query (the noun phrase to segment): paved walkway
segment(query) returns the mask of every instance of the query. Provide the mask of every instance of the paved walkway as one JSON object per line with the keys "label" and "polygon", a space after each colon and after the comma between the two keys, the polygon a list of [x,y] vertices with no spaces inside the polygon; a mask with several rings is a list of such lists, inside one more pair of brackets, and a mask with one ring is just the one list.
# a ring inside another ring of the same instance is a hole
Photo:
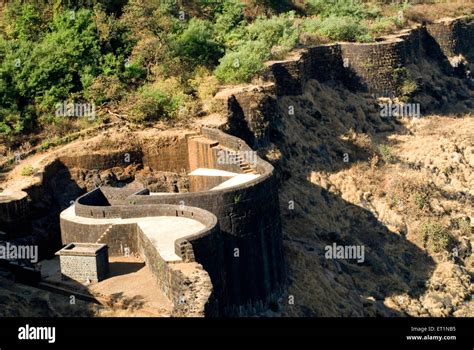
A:
{"label": "paved walkway", "polygon": [[73,281],[63,280],[61,277],[59,257],[48,260],[42,260],[41,265],[42,281],[69,291],[72,295],[76,292],[94,297],[107,308],[101,311],[105,315],[99,314],[96,316],[143,316],[166,317],[171,316],[173,307],[172,303],[166,297],[157,283],[154,275],[141,259],[133,256],[111,256],[109,259],[109,273],[107,278],[99,282],[92,282],[91,284],[81,281]]}
{"label": "paved walkway", "polygon": [[[206,176],[213,177],[211,176],[222,177],[229,177],[229,179],[210,189],[210,191],[222,190],[247,183],[259,177],[259,174],[246,174],[230,172],[222,170],[217,169],[203,168],[198,168],[189,173],[188,175],[193,176]],[[162,196],[173,195],[176,193],[164,192],[150,192],[149,196]]]}
{"label": "paved walkway", "polygon": [[235,176],[228,180],[223,182],[217,186],[211,189],[211,191],[234,187],[235,186],[244,184],[253,180],[259,177],[261,175],[255,174],[239,174]]}
{"label": "paved walkway", "polygon": [[231,178],[223,182],[211,189],[211,191],[215,190],[219,190],[229,188],[247,183],[259,177],[259,174],[242,174],[215,169],[199,168],[189,173],[189,175],[210,176],[230,177]]}
{"label": "paved walkway", "polygon": [[202,168],[198,168],[189,173],[188,175],[207,176],[212,176],[229,177],[233,177],[237,175],[238,175],[238,173],[230,172],[222,170],[216,169]]}

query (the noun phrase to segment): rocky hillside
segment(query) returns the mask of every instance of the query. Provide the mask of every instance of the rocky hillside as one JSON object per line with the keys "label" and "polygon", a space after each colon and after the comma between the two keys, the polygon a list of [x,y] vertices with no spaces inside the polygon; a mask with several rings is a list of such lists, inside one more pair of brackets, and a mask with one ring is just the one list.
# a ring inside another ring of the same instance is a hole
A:
{"label": "rocky hillside", "polygon": [[[474,187],[474,146],[472,110],[473,91],[465,80],[444,76],[440,69],[426,60],[411,69],[419,75],[419,89],[414,99],[428,108],[421,118],[380,118],[379,101],[367,94],[355,94],[334,83],[322,84],[313,80],[307,83],[301,96],[286,96],[278,99],[278,126],[272,131],[274,144],[266,150],[268,159],[279,169],[281,184],[280,199],[284,233],[284,242],[290,279],[288,302],[283,300],[283,314],[290,316],[379,316],[400,315],[423,316],[473,316],[472,290],[473,260],[471,255]],[[362,264],[352,260],[331,260],[325,258],[325,246],[334,245],[357,245],[365,247],[365,259]],[[442,110],[442,115],[431,115],[428,110]],[[294,114],[287,114],[293,106]]]}

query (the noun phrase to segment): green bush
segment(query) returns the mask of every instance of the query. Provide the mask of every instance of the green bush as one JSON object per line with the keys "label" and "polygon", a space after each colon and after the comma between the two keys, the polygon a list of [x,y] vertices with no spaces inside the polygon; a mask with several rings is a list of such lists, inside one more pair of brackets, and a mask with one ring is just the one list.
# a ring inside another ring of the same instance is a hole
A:
{"label": "green bush", "polygon": [[172,46],[173,45],[174,54],[187,63],[194,67],[198,65],[205,65],[209,66],[215,64],[222,55],[223,53],[223,49],[219,43],[214,38],[213,27],[211,22],[193,17],[185,30],[174,38]]}
{"label": "green bush", "polygon": [[388,164],[393,163],[395,163],[397,159],[392,150],[391,147],[385,144],[380,144],[378,147],[378,153],[384,162]]}
{"label": "green bush", "polygon": [[30,176],[34,174],[34,173],[38,170],[34,168],[30,165],[26,165],[28,166],[23,167],[21,171],[21,175],[24,176]]}
{"label": "green bush", "polygon": [[386,17],[378,18],[370,24],[369,29],[370,33],[374,36],[378,36],[390,33],[401,27],[401,24],[398,18],[399,17],[393,16],[395,17]]}
{"label": "green bush", "polygon": [[151,85],[146,85],[139,89],[128,102],[129,106],[130,119],[136,122],[175,118],[181,115],[187,115],[194,112],[190,96],[186,95],[178,86],[180,83],[173,79],[160,82]]}
{"label": "green bush", "polygon": [[426,191],[415,191],[412,195],[412,199],[416,207],[420,210],[422,210],[430,206],[430,193]]}
{"label": "green bush", "polygon": [[44,151],[48,149],[52,146],[51,142],[48,140],[46,140],[42,142],[39,147],[39,151]]}
{"label": "green bush", "polygon": [[100,75],[93,81],[85,92],[86,99],[93,101],[99,105],[108,102],[118,102],[125,94],[125,87],[118,77],[114,76],[108,76]]}
{"label": "green bush", "polygon": [[147,89],[143,89],[141,92],[137,93],[133,101],[133,107],[131,111],[133,112],[132,119],[135,121],[146,121],[155,120],[172,117],[176,111],[176,107],[171,97],[167,95],[165,91]]}
{"label": "green bush", "polygon": [[319,15],[323,18],[334,16],[341,17],[351,17],[358,20],[375,18],[380,15],[380,10],[376,7],[374,7],[357,0],[306,0],[306,9],[309,14]]}
{"label": "green bush", "polygon": [[[0,133],[7,134],[31,131],[39,120],[53,120],[54,106],[66,100],[85,99],[89,89],[99,75],[111,76],[116,75],[128,83],[127,76],[128,70],[124,68],[124,58],[129,47],[123,43],[124,36],[117,26],[108,25],[99,30],[96,25],[96,15],[98,10],[80,9],[73,12],[66,8],[61,7],[49,12],[42,13],[44,5],[15,4],[7,4],[7,16],[11,21],[11,32],[7,31],[5,36],[0,31],[0,104],[6,111],[0,112]],[[15,40],[9,40],[8,35],[12,36]]]}
{"label": "green bush", "polygon": [[317,31],[322,34],[333,40],[340,41],[346,41],[353,42],[357,41],[362,42],[367,42],[372,41],[370,34],[366,25],[355,19],[347,16],[343,17],[331,16],[321,21],[320,25]]}
{"label": "green bush", "polygon": [[117,75],[121,70],[122,65],[123,67],[123,59],[120,57],[115,56],[113,53],[108,53],[100,57],[100,63],[102,74],[107,75]]}
{"label": "green bush", "polygon": [[424,240],[426,246],[430,251],[435,252],[440,252],[449,250],[453,243],[453,239],[451,235],[447,231],[442,224],[434,221],[428,220],[421,224],[419,231],[421,236]]}
{"label": "green bush", "polygon": [[120,75],[125,82],[129,84],[134,84],[141,83],[146,77],[147,73],[145,68],[144,68],[139,64],[135,62],[131,62],[126,64],[125,65],[123,73]]}
{"label": "green bush", "polygon": [[190,82],[190,84],[194,89],[200,99],[206,99],[212,97],[217,93],[219,84],[217,80],[210,71],[203,67],[198,67],[195,72],[194,77]]}
{"label": "green bush", "polygon": [[263,70],[265,61],[270,58],[270,53],[267,49],[266,45],[258,41],[249,42],[241,46],[238,51],[232,52],[228,52],[220,61],[219,65],[214,72],[216,76],[221,82],[228,83],[235,83],[248,82],[255,75]]}
{"label": "green bush", "polygon": [[299,28],[294,23],[294,13],[290,12],[269,18],[265,17],[259,17],[240,32],[238,42],[233,50],[229,50],[221,60],[219,66],[215,69],[215,74],[218,79],[225,83],[236,83],[247,82],[264,68],[264,62],[272,57],[272,52],[281,55],[291,49],[297,44],[299,35]]}
{"label": "green bush", "polygon": [[8,27],[7,34],[12,38],[22,40],[37,40],[40,35],[45,24],[43,21],[41,8],[36,4],[22,4],[19,2],[13,2],[6,7],[5,16],[7,21],[12,24]]}
{"label": "green bush", "polygon": [[471,227],[469,218],[455,218],[457,219],[453,219],[454,228],[455,228],[460,231],[460,234],[464,236],[468,236],[472,233],[472,229]]}
{"label": "green bush", "polygon": [[244,18],[243,10],[244,6],[239,0],[225,0],[220,12],[216,14],[214,28],[216,38],[222,43],[227,43],[232,42],[235,37],[234,33],[235,33],[237,27],[241,25]]}
{"label": "green bush", "polygon": [[410,75],[408,71],[405,67],[399,67],[394,70],[392,74],[393,79],[395,83],[398,87],[398,93],[402,102],[406,102],[410,100],[410,99],[417,90],[418,86],[417,84]]}
{"label": "green bush", "polygon": [[268,18],[266,17],[259,17],[253,22],[247,26],[245,38],[247,40],[262,42],[270,51],[273,46],[282,46],[290,49],[297,45],[299,33],[298,27],[294,23],[294,18],[295,14],[291,12]]}
{"label": "green bush", "polygon": [[401,98],[400,98],[402,102],[407,102],[412,98],[414,94],[418,89],[418,84],[413,80],[409,78],[404,81],[403,81],[402,85],[400,89]]}
{"label": "green bush", "polygon": [[19,112],[12,109],[4,108],[0,108],[0,133],[9,136],[15,135],[20,133],[24,128],[26,120],[22,118]]}
{"label": "green bush", "polygon": [[21,115],[23,126],[32,126],[26,121],[36,119],[37,115],[44,113],[53,113],[55,104],[67,99],[71,92],[83,90],[82,80],[94,73],[91,67],[95,65],[100,55],[100,49],[95,38],[95,31],[90,11],[81,10],[76,13],[76,18],[72,21],[66,13],[56,15],[50,25],[50,29],[44,34],[39,42],[34,42],[19,40],[15,42],[4,51],[3,59],[0,63],[0,72],[3,82],[0,86],[0,99],[7,103],[12,111],[18,111]]}

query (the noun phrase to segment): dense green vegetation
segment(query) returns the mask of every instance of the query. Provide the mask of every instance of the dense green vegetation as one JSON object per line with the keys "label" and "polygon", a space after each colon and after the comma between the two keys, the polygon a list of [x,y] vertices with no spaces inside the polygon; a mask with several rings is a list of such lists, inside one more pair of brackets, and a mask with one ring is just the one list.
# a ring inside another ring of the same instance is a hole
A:
{"label": "dense green vegetation", "polygon": [[[0,136],[10,143],[19,135],[53,128],[57,132],[71,127],[71,119],[56,115],[57,106],[66,102],[94,103],[98,111],[98,119],[89,122],[99,123],[105,109],[132,121],[143,122],[191,115],[201,110],[208,112],[213,110],[213,105],[208,100],[217,90],[218,85],[246,82],[263,70],[265,60],[283,58],[294,47],[301,44],[303,36],[319,43],[338,40],[353,41],[371,41],[376,34],[384,33],[384,28],[395,29],[403,25],[401,16],[383,16],[380,7],[351,0],[316,0],[298,1],[248,0],[140,0],[24,1],[17,0],[0,6]],[[407,5],[400,5],[391,12],[403,10]]]}

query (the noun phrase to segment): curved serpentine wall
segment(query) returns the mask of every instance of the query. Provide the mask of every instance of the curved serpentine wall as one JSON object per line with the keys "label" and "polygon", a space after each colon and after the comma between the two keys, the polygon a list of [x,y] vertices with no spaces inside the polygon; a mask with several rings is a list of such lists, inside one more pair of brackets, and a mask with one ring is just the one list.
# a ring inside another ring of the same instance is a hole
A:
{"label": "curved serpentine wall", "polygon": [[474,40],[473,33],[473,21],[461,18],[446,22],[440,22],[403,31],[396,35],[386,37],[383,41],[372,43],[340,43],[313,47],[303,50],[299,58],[295,60],[276,62],[270,65],[265,75],[267,79],[276,82],[275,95],[296,95],[301,94],[303,85],[308,79],[316,79],[321,81],[332,80],[339,80],[346,84],[348,88],[367,90],[373,92],[386,92],[397,93],[399,83],[393,73],[397,69],[417,60],[424,53],[428,56],[439,57],[441,53],[448,57],[461,54],[467,54]]}
{"label": "curved serpentine wall", "polygon": [[[277,186],[272,166],[258,157],[245,165],[219,161],[219,152],[254,154],[253,150],[242,140],[215,129],[203,128],[199,133],[145,138],[130,149],[112,150],[97,148],[93,151],[73,147],[74,151],[61,150],[44,159],[37,173],[20,192],[21,198],[8,197],[5,193],[0,194],[0,211],[4,226],[8,226],[9,238],[15,239],[17,221],[25,223],[47,215],[53,226],[47,227],[44,237],[36,232],[43,227],[36,225],[33,231],[21,229],[28,241],[39,245],[44,258],[61,248],[57,235],[60,230],[62,243],[79,242],[95,242],[102,238],[109,245],[111,254],[123,254],[123,244],[143,256],[157,277],[163,290],[186,315],[216,314],[228,316],[251,315],[275,305],[281,296],[286,280],[286,275],[282,249],[282,239]],[[228,179],[217,175],[218,181],[211,176],[194,175],[190,192],[150,195],[146,189],[142,191],[101,187],[100,191],[91,191],[84,179],[88,171],[104,171],[116,167],[126,168],[132,164],[159,171],[177,173],[188,173],[200,168],[210,168],[245,175],[247,180],[229,187],[213,188]],[[179,263],[170,263],[162,259],[136,224],[131,223],[112,225],[98,222],[86,225],[62,216],[58,220],[56,214],[69,207],[71,199],[77,199],[73,209],[76,216],[93,219],[116,219],[148,217],[163,213],[174,216],[187,216],[201,222],[206,222],[206,215],[215,215],[218,228],[186,239],[178,239],[173,250],[183,261]],[[178,295],[185,293],[191,297],[198,295],[200,300],[190,313],[186,305],[177,304]],[[181,269],[181,263],[195,265],[193,275],[186,275],[187,268]],[[124,163],[124,153],[130,154],[130,162]],[[194,281],[192,276],[201,276]]]}
{"label": "curved serpentine wall", "polygon": [[245,88],[221,94],[226,98],[228,114],[228,132],[241,138],[254,148],[269,145],[271,127],[274,123],[275,97],[302,94],[306,82],[312,78],[321,82],[334,81],[340,82],[349,90],[370,92],[379,96],[397,96],[403,83],[403,68],[423,58],[436,60],[443,68],[447,74],[454,74],[453,68],[449,63],[448,58],[458,55],[470,56],[474,54],[472,47],[474,40],[474,20],[466,18],[459,18],[451,20],[438,22],[403,31],[396,35],[389,36],[372,43],[340,43],[310,47],[300,50],[298,57],[290,60],[271,62],[262,76],[267,82],[260,86]]}

